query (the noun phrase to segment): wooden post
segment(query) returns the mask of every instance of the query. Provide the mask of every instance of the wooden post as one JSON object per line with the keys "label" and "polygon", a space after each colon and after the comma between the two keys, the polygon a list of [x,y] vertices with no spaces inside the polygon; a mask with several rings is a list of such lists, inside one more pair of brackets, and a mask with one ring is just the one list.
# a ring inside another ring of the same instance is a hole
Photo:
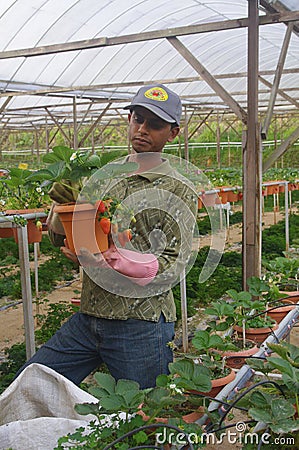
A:
{"label": "wooden post", "polygon": [[260,276],[261,272],[261,229],[262,219],[261,200],[262,194],[261,149],[260,126],[258,122],[258,28],[259,21],[258,12],[258,0],[249,0],[248,5],[249,16],[248,35],[248,96],[247,100],[248,108],[248,116],[246,136],[243,148],[243,235],[242,239],[243,259],[243,289],[247,289],[246,280],[252,276]]}

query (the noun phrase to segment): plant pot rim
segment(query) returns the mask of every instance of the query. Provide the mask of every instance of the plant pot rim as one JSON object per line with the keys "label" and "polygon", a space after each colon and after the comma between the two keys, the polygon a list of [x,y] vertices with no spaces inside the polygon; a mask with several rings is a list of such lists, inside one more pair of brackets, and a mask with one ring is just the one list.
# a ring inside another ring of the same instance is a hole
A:
{"label": "plant pot rim", "polygon": [[[234,357],[234,356],[238,357],[244,355],[251,355],[257,352],[259,349],[256,342],[250,339],[246,339],[247,343],[249,341],[253,343],[252,347],[246,349],[232,350],[221,352],[221,355],[225,357],[226,356]],[[240,338],[240,341],[242,341],[242,338]]]}
{"label": "plant pot rim", "polygon": [[82,211],[95,210],[95,206],[93,204],[89,203],[80,203],[70,202],[72,203],[67,203],[55,205],[54,208],[54,212],[58,213],[63,212],[73,212]]}
{"label": "plant pot rim", "polygon": [[[271,327],[249,328],[247,328],[245,329],[245,333],[252,333],[261,334],[272,330],[276,330],[278,327],[278,325],[276,321],[275,322]],[[237,331],[243,332],[241,331],[243,330],[242,326],[236,325],[234,325],[234,329]]]}

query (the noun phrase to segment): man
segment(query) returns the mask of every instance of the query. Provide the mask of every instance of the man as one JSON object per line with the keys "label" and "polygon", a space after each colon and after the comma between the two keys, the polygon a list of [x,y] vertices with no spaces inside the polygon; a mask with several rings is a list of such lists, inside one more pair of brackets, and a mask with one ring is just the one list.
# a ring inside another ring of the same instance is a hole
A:
{"label": "man", "polygon": [[[128,248],[120,249],[115,242],[101,255],[86,255],[90,262],[85,265],[83,257],[80,262],[84,265],[80,312],[74,314],[48,342],[40,348],[21,370],[33,362],[46,365],[78,384],[104,361],[115,379],[125,378],[137,381],[142,388],[155,386],[156,377],[162,373],[168,373],[168,365],[172,360],[172,351],[169,344],[173,339],[176,314],[171,287],[178,282],[180,274],[188,262],[192,245],[192,236],[197,208],[197,198],[190,184],[173,169],[167,159],[161,158],[165,144],[173,141],[178,134],[181,114],[181,100],[175,93],[163,85],[143,86],[134,97],[131,104],[123,109],[129,109],[129,138],[134,152],[126,159],[139,163],[137,171],[115,185],[110,191],[125,201],[130,198],[134,206],[136,222],[131,224],[134,236]],[[50,237],[55,245],[63,241],[62,229],[54,213],[48,223]],[[64,245],[61,250],[69,258],[77,262],[77,257]]]}

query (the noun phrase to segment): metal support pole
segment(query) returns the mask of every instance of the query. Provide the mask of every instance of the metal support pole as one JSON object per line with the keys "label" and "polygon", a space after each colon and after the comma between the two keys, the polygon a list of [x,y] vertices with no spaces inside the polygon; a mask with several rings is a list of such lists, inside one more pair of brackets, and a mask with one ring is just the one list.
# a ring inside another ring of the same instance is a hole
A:
{"label": "metal support pole", "polygon": [[34,264],[35,282],[35,294],[37,299],[39,295],[39,291],[38,274],[38,264],[39,248],[39,244],[38,242],[34,242]]}
{"label": "metal support pole", "polygon": [[187,352],[188,350],[188,335],[187,314],[187,305],[186,284],[186,277],[185,270],[181,273],[180,280],[181,304],[182,330],[182,340],[183,352]]}
{"label": "metal support pole", "polygon": [[23,316],[24,315],[25,342],[26,344],[26,356],[28,360],[35,352],[34,323],[32,301],[31,281],[30,276],[29,252],[28,248],[28,244],[27,225],[21,227],[19,226],[17,230],[18,236],[20,270],[22,290]]}
{"label": "metal support pole", "polygon": [[78,133],[77,114],[77,110],[76,97],[74,97],[73,100],[73,142],[74,150],[78,150]]}
{"label": "metal support pole", "polygon": [[285,181],[285,231],[286,247],[286,251],[288,251],[290,242],[289,241],[289,215],[288,190],[288,181]]}
{"label": "metal support pole", "polygon": [[188,135],[189,121],[190,119],[187,114],[187,109],[185,106],[184,111],[185,122],[184,131],[184,157],[186,161],[189,161],[189,148]]}

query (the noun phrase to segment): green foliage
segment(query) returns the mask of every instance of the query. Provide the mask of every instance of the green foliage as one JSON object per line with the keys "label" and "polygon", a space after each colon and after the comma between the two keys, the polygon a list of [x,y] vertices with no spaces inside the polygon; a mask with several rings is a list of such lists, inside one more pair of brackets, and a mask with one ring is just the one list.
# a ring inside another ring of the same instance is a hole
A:
{"label": "green foliage", "polygon": [[[47,260],[39,265],[38,273],[39,279],[39,291],[49,292],[54,288],[57,281],[72,280],[77,269],[74,269],[74,264],[63,255],[59,248],[54,248],[47,236],[43,236],[41,244],[41,252],[46,255],[51,257]],[[1,264],[0,274],[2,275],[0,279],[0,297],[7,297],[15,300],[21,298],[22,294],[19,268],[15,266],[18,264],[18,247],[13,239],[0,239],[0,252],[2,249],[2,254],[7,254],[7,256]],[[6,266],[8,256],[11,256],[11,263],[15,264],[13,267],[13,273],[9,274],[10,270]],[[35,281],[34,273],[31,271],[31,281],[33,288]],[[29,249],[32,253],[33,249],[33,244],[30,244]]]}
{"label": "green foliage", "polygon": [[[88,151],[80,150],[75,151],[69,147],[63,146],[57,146],[52,148],[52,152],[47,154],[43,157],[43,161],[47,166],[34,172],[30,175],[29,180],[34,181],[43,182],[49,189],[55,182],[72,190],[74,199],[77,199],[79,193],[82,189],[87,178],[94,174],[96,182],[110,180],[115,177],[129,173],[137,169],[138,165],[132,162],[125,162],[121,164],[108,162],[103,168],[103,162],[99,156]],[[88,200],[93,202],[100,199],[94,193],[95,184],[93,183],[90,192],[87,185],[84,191],[84,197],[88,197]],[[103,160],[107,160],[106,156]],[[103,170],[98,170],[100,168]]]}
{"label": "green foliage", "polygon": [[[40,325],[38,327],[35,331],[35,336],[37,344],[45,343],[61,326],[64,321],[73,313],[78,310],[78,307],[74,306],[68,302],[63,302],[59,303],[49,304],[46,314],[40,314],[36,316]],[[26,361],[26,347],[24,342],[19,344],[15,344],[5,350],[5,360],[0,365],[0,393],[9,386],[9,385],[13,380],[17,371],[21,368]],[[48,299],[44,299],[42,303],[48,303]]]}
{"label": "green foliage", "polygon": [[[273,319],[265,314],[267,302],[271,299],[270,292],[270,285],[258,277],[253,276],[247,279],[248,291],[238,291],[235,289],[230,289],[226,291],[231,300],[230,304],[234,309],[234,323],[242,327],[244,319],[245,321],[245,328],[260,328],[273,326],[274,322]],[[253,310],[255,314],[251,314]]]}
{"label": "green foliage", "polygon": [[[113,448],[120,450],[128,450],[142,444],[146,448],[154,445],[156,440],[155,429],[142,430],[138,429],[143,426],[155,423],[157,417],[165,417],[162,413],[169,412],[177,418],[169,418],[169,423],[181,427],[176,431],[185,429],[195,432],[200,435],[202,431],[200,426],[196,424],[187,425],[181,418],[184,410],[179,413],[174,411],[175,407],[183,404],[186,400],[185,396],[167,385],[141,390],[136,382],[129,380],[121,379],[117,381],[109,374],[98,372],[94,375],[96,385],[89,389],[90,393],[100,401],[96,403],[77,404],[75,408],[78,413],[84,415],[93,414],[98,420],[89,423],[88,432],[82,427],[58,440],[58,445],[55,450],[74,448],[94,449]],[[139,412],[142,405],[143,417]],[[130,436],[123,436],[128,432]],[[195,450],[200,447],[195,445]],[[108,413],[110,417],[105,416]]]}
{"label": "green foliage", "polygon": [[40,181],[35,181],[30,179],[32,172],[29,170],[17,168],[10,168],[8,177],[0,177],[1,193],[3,199],[6,198],[5,207],[2,205],[3,209],[18,209],[41,208],[49,203],[49,199],[41,185]]}
{"label": "green foliage", "polygon": [[[206,259],[209,252],[209,247],[204,247],[199,250],[195,263],[186,277],[186,287],[188,302],[188,315],[193,315],[196,311],[196,307],[206,305],[213,301],[222,297],[225,293],[227,289],[234,288],[242,289],[242,267],[241,262],[242,256],[237,252],[225,252],[221,257],[220,262],[216,269],[205,283],[198,284],[199,276]],[[178,285],[173,288],[174,296],[178,317],[180,317],[180,289]]]}
{"label": "green foliage", "polygon": [[6,348],[4,353],[5,359],[4,361],[0,363],[0,393],[4,391],[10,384],[13,380],[16,373],[23,365],[26,361],[26,347],[24,342],[19,344],[13,344],[10,348]]}
{"label": "green foliage", "polygon": [[36,317],[38,321],[39,327],[35,332],[35,336],[37,344],[41,344],[47,342],[60,328],[64,321],[77,311],[79,308],[69,302],[49,303],[48,299],[43,299],[42,304],[48,304],[46,314],[37,314]]}
{"label": "green foliage", "polygon": [[[201,392],[208,392],[212,389],[211,378],[211,374],[209,370],[204,366],[200,364],[195,364],[194,361],[188,358],[177,359],[175,362],[169,364],[170,375],[168,379],[167,383],[173,383],[176,387],[185,391],[189,391],[193,390]],[[162,376],[157,378],[157,384],[161,386],[160,380],[164,377]]]}
{"label": "green foliage", "polygon": [[[286,248],[285,235],[285,221],[281,220],[276,224],[271,226],[263,231],[262,242],[262,252],[264,259],[268,260],[272,260],[278,257],[284,256],[284,252]],[[291,244],[299,235],[299,215],[292,213],[289,217],[289,236]]]}
{"label": "green foliage", "polygon": [[299,430],[299,419],[293,419],[295,412],[295,408],[288,400],[278,396],[276,397],[263,391],[253,392],[250,398],[250,403],[251,405],[248,411],[248,415],[258,422],[260,421],[268,425],[269,429],[276,434],[293,433]]}

